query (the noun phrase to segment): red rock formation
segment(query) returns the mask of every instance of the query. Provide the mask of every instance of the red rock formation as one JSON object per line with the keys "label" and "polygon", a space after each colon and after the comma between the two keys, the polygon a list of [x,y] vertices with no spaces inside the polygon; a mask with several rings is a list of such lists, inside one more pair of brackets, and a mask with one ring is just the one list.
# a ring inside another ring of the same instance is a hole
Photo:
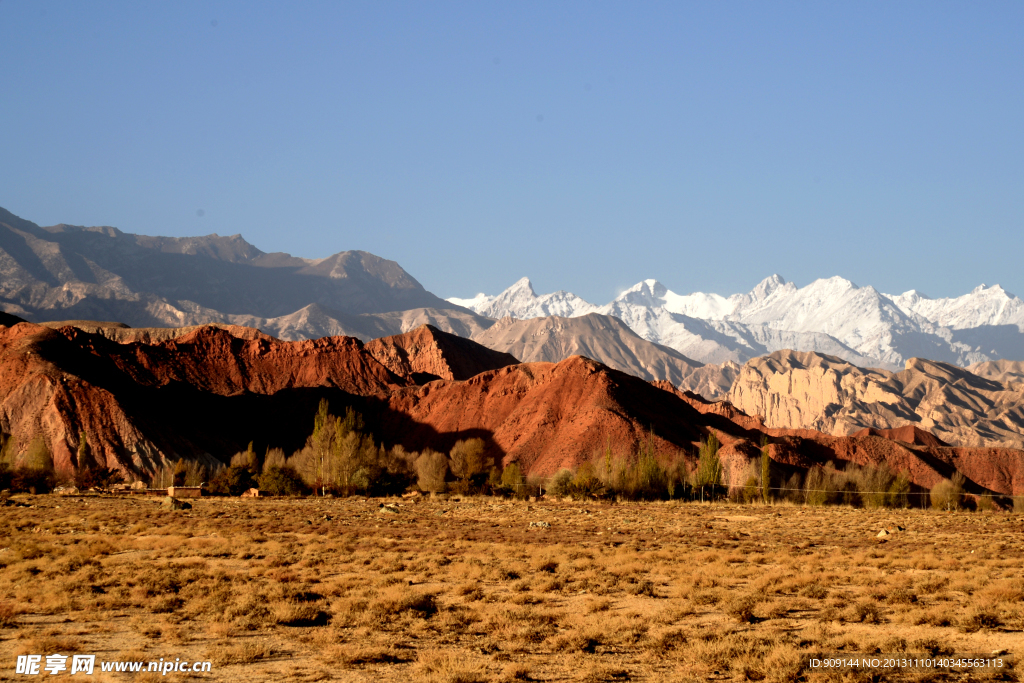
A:
{"label": "red rock formation", "polygon": [[398,335],[376,339],[366,344],[365,350],[396,375],[414,377],[420,384],[434,379],[465,380],[480,373],[520,363],[515,357],[507,353],[495,351],[462,337],[441,331],[430,325],[423,325],[414,330]]}
{"label": "red rock formation", "polygon": [[357,339],[338,337],[300,342],[283,342],[269,338],[241,339],[220,328],[202,327],[175,339],[154,344],[120,344],[70,326],[57,330],[22,322],[11,327],[0,327],[0,430],[17,438],[19,451],[24,451],[37,433],[43,435],[59,472],[72,470],[81,432],[85,431],[90,449],[101,464],[132,470],[151,469],[173,458],[231,455],[246,435],[288,428],[266,423],[276,415],[285,416],[292,406],[305,405],[310,416],[320,395],[383,399],[396,387],[411,384],[409,379],[395,375],[365,352]]}
{"label": "red rock formation", "polygon": [[[888,466],[908,472],[915,485],[928,488],[959,469],[975,492],[1024,493],[1024,450],[949,447],[929,434],[913,429],[869,431],[851,436],[831,436],[808,430],[771,429],[727,403],[712,403],[664,384],[654,385],[577,355],[558,363],[525,363],[492,369],[458,380],[495,358],[466,340],[464,350],[434,330],[424,329],[373,345],[373,351],[394,369],[378,361],[358,340],[339,336],[304,342],[284,342],[258,335],[235,336],[228,330],[207,326],[159,343],[120,343],[70,326],[56,330],[28,323],[0,326],[0,431],[14,435],[22,452],[36,434],[44,434],[58,469],[66,472],[75,466],[80,432],[103,465],[144,472],[178,457],[226,458],[250,441],[295,450],[307,437],[318,401],[326,397],[337,414],[347,405],[362,412],[371,431],[388,446],[400,443],[412,451],[428,447],[446,451],[456,439],[479,436],[487,443],[490,453],[503,462],[518,460],[528,474],[548,474],[601,456],[608,445],[615,456],[629,457],[648,438],[664,459],[685,456],[692,464],[698,443],[714,430],[722,442],[721,456],[729,485],[741,484],[766,437],[772,458],[790,471],[831,461]],[[446,373],[454,377],[416,386],[412,373]]]}
{"label": "red rock formation", "polygon": [[433,382],[425,386],[395,391],[389,405],[396,414],[408,418],[395,426],[396,431],[405,428],[404,439],[413,448],[423,447],[434,434],[450,435],[450,439],[481,435],[489,441],[492,453],[506,463],[516,459],[529,474],[550,474],[563,467],[574,467],[601,454],[608,443],[617,456],[630,455],[653,427],[655,447],[660,452],[673,454],[699,440],[704,433],[699,415],[683,401],[639,379],[577,355],[558,363],[526,363],[484,373],[463,382]]}
{"label": "red rock formation", "polygon": [[866,428],[855,432],[852,436],[856,437],[875,436],[916,445],[939,447],[949,447],[950,445],[930,433],[911,425],[891,429],[884,429]]}

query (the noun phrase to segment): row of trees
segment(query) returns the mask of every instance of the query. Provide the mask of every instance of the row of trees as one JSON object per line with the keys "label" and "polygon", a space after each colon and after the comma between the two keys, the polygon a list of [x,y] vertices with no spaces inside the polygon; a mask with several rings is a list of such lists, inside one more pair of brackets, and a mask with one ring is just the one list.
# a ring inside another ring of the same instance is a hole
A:
{"label": "row of trees", "polygon": [[[959,473],[942,480],[929,490],[914,489],[907,471],[894,471],[884,462],[877,466],[860,466],[850,463],[841,469],[831,462],[786,476],[771,458],[767,438],[762,439],[759,457],[751,462],[743,486],[730,488],[723,485],[724,469],[719,455],[720,443],[713,431],[699,446],[696,466],[688,470],[685,459],[678,453],[670,457],[659,457],[655,454],[653,434],[649,436],[634,455],[616,459],[607,445],[603,457],[575,468],[561,470],[548,483],[548,492],[553,496],[579,498],[615,498],[633,500],[680,499],[689,500],[713,500],[725,498],[744,503],[782,501],[815,506],[844,505],[871,508],[931,507],[944,510],[968,508],[991,509],[998,507],[996,498],[981,495],[977,500],[966,494],[966,479]],[[1018,497],[1001,503],[1012,504],[1015,510],[1024,512],[1024,497]]]}
{"label": "row of trees", "polygon": [[697,465],[690,471],[682,451],[663,457],[656,452],[654,436],[652,432],[640,443],[636,452],[625,457],[614,455],[610,442],[606,443],[603,455],[594,462],[585,463],[574,470],[563,469],[552,478],[548,486],[548,493],[557,497],[588,498],[617,498],[633,500],[687,499],[710,500],[726,496],[727,490],[723,483],[723,467],[718,453],[721,444],[713,432],[699,445]]}
{"label": "row of trees", "polygon": [[289,457],[279,448],[268,449],[261,457],[250,444],[248,449],[233,456],[229,465],[212,474],[209,487],[212,493],[236,495],[253,486],[273,495],[388,495],[402,493],[414,484],[426,492],[460,491],[465,493],[484,492],[492,478],[483,440],[477,438],[458,441],[447,455],[428,448],[421,452],[406,451],[401,445],[388,449],[377,443],[366,429],[362,416],[349,407],[341,417],[331,414],[328,402],[323,399],[314,418],[313,429],[304,446]]}
{"label": "row of trees", "polygon": [[[894,472],[885,462],[877,466],[847,465],[841,469],[831,462],[785,478],[771,458],[767,439],[762,439],[760,457],[751,462],[743,485],[730,489],[723,484],[724,470],[719,454],[721,443],[713,431],[699,445],[696,465],[690,469],[681,451],[667,456],[656,452],[654,434],[649,434],[632,454],[616,457],[609,440],[602,455],[574,469],[563,469],[550,479],[527,479],[515,461],[501,469],[488,457],[482,438],[458,440],[447,454],[430,449],[408,453],[400,444],[389,450],[375,442],[360,415],[348,407],[342,417],[333,415],[326,400],[320,402],[306,445],[288,457],[281,448],[268,448],[260,455],[252,445],[232,457],[228,466],[213,468],[185,458],[156,472],[149,484],[154,487],[207,485],[213,494],[236,495],[255,487],[274,495],[389,495],[403,492],[414,486],[425,492],[485,493],[521,497],[545,493],[558,497],[589,498],[716,500],[724,498],[747,503],[780,500],[809,505],[841,504],[874,508],[915,506],[949,510],[972,506],[997,508],[994,498],[983,496],[976,502],[964,493],[966,481],[960,473],[941,481],[929,491],[914,490],[906,472]],[[53,461],[42,437],[38,435],[18,457],[13,437],[0,433],[0,489],[44,493],[65,482],[82,488],[105,487],[122,480],[121,474],[98,464],[84,432],[79,435],[74,475],[62,483],[54,473]],[[1014,499],[1015,508],[1024,508],[1024,499]]]}

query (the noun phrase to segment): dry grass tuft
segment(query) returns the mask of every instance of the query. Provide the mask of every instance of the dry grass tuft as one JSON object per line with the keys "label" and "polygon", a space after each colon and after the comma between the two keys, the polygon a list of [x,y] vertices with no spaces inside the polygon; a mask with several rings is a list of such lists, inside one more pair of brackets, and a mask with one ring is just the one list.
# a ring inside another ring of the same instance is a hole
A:
{"label": "dry grass tuft", "polygon": [[266,659],[271,655],[271,648],[264,642],[249,640],[241,642],[215,646],[207,651],[208,660],[219,666],[238,664],[249,664]]}
{"label": "dry grass tuft", "polygon": [[22,614],[22,610],[10,602],[4,601],[0,603],[0,628],[14,627],[17,623],[18,617]]}

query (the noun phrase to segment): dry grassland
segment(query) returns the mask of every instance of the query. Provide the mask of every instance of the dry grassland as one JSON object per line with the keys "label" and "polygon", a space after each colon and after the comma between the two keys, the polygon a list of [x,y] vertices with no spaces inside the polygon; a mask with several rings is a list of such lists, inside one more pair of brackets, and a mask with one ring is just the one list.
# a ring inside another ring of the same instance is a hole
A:
{"label": "dry grassland", "polygon": [[[488,499],[397,501],[397,512],[380,509],[381,501],[354,499],[197,499],[191,511],[162,510],[158,499],[38,496],[16,498],[32,507],[0,507],[0,678],[13,677],[16,654],[86,653],[105,659],[209,658],[216,680],[499,681],[827,680],[803,665],[812,652],[1018,653],[1024,640],[1024,517],[1008,513],[956,513],[722,504],[519,502]],[[100,674],[87,680],[169,680],[152,674]],[[833,679],[872,680],[849,672]],[[884,541],[875,535],[884,527],[895,531]],[[913,680],[946,680],[927,674]],[[997,679],[1017,680],[1013,670]]]}

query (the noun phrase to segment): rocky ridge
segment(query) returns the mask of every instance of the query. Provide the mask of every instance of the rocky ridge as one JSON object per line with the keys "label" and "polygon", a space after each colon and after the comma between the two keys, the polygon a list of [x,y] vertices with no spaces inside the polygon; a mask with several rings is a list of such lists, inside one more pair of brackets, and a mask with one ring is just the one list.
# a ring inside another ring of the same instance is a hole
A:
{"label": "rocky ridge", "polygon": [[726,398],[740,410],[752,415],[761,415],[768,427],[815,430],[834,435],[850,435],[867,428],[879,430],[907,427],[915,427],[957,446],[1024,448],[1024,385],[1019,381],[1021,364],[1002,361],[972,367],[988,376],[953,365],[911,358],[901,372],[859,368],[838,358],[811,353],[781,351],[748,362],[741,368]]}

